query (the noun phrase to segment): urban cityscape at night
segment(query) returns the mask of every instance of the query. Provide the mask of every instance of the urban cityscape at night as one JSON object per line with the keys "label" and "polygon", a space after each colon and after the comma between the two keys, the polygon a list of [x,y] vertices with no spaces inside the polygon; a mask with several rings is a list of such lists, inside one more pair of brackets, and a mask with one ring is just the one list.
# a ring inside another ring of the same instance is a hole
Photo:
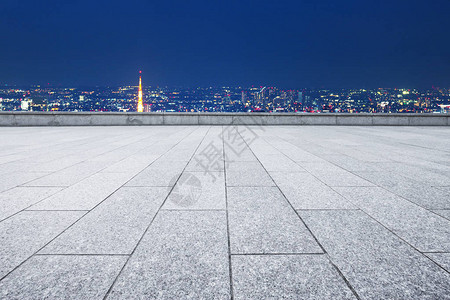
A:
{"label": "urban cityscape at night", "polygon": [[[274,87],[213,87],[179,88],[143,86],[142,91],[136,86],[80,88],[41,86],[36,85],[28,87],[0,86],[0,111],[96,111],[127,112],[139,111],[150,112],[266,112],[281,113],[285,112],[308,113],[448,113],[450,108],[450,89],[434,87],[425,90],[402,88],[354,89],[301,89],[285,90]],[[140,93],[143,101],[141,110],[138,109],[139,97]]]}

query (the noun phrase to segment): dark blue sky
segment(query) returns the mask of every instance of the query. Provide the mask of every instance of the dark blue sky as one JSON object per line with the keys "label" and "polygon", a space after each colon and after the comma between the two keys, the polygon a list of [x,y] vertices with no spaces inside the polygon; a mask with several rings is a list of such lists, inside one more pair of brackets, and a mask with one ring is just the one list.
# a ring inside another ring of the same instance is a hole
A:
{"label": "dark blue sky", "polygon": [[286,88],[315,87],[411,87],[450,86],[450,0],[392,0],[388,1],[352,0],[265,1],[231,0],[177,1],[173,0],[151,1],[78,0],[64,1],[0,0],[0,83],[21,84],[48,83],[62,85],[110,85],[135,84],[139,69],[143,70],[145,85],[185,85],[189,86],[228,85],[274,85]]}

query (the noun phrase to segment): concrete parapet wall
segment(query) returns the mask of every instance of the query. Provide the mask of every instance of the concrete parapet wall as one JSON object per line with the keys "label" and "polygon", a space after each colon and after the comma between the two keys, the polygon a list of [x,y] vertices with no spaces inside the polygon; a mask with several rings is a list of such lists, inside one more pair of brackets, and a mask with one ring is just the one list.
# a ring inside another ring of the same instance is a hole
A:
{"label": "concrete parapet wall", "polygon": [[162,125],[335,125],[358,126],[373,126],[377,125],[394,126],[450,126],[450,114],[330,114],[280,113],[158,113],[127,113],[105,112],[0,112],[0,126],[105,126]]}

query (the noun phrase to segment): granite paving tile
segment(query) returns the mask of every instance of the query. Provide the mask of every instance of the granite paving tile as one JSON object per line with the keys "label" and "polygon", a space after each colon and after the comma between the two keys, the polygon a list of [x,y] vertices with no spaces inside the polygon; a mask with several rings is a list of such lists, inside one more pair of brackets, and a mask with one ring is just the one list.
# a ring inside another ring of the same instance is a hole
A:
{"label": "granite paving tile", "polygon": [[123,256],[34,256],[0,282],[0,298],[5,299],[15,299],[19,300],[26,299],[103,299],[103,298],[124,264],[127,258]]}
{"label": "granite paving tile", "polygon": [[2,192],[12,188],[16,187],[25,183],[32,180],[39,178],[48,174],[49,173],[43,172],[15,172],[13,173],[8,173],[0,175],[0,192]]}
{"label": "granite paving tile", "polygon": [[450,186],[436,186],[437,189],[442,190],[450,194]]}
{"label": "granite paving tile", "polygon": [[[321,162],[324,160],[318,156],[311,153],[303,150],[294,146],[295,145],[288,144],[292,146],[290,146],[285,148],[279,148],[281,152],[287,156],[291,159],[297,162],[313,162],[311,161],[317,162]],[[278,144],[274,144],[275,148]]]}
{"label": "granite paving tile", "polygon": [[368,214],[374,218],[420,251],[424,252],[445,251],[450,251],[450,221],[443,218],[407,200],[389,192],[379,187],[341,187],[336,189],[338,192]]}
{"label": "granite paving tile", "polygon": [[402,164],[401,168],[396,168],[396,172],[408,178],[412,179],[416,181],[420,181],[422,184],[432,186],[432,185],[439,186],[444,186],[450,184],[450,177],[445,175],[445,173],[441,172],[442,173],[430,171],[423,167],[411,166],[404,164]]}
{"label": "granite paving tile", "polygon": [[83,161],[83,159],[79,157],[64,157],[60,159],[56,159],[52,161],[39,163],[37,162],[27,162],[19,161],[14,163],[14,165],[20,168],[19,171],[36,172],[47,172],[49,173],[56,172],[75,165]]}
{"label": "granite paving tile", "polygon": [[372,182],[377,185],[384,187],[394,193],[403,197],[404,197],[421,206],[428,209],[450,209],[450,194],[439,187],[428,186],[419,180],[415,180],[394,172],[391,171],[387,172],[355,172],[360,176]]}
{"label": "granite paving tile", "polygon": [[83,162],[65,169],[55,172],[40,178],[32,181],[25,184],[25,186],[69,186],[74,184],[94,174],[107,167],[107,163],[103,162]]}
{"label": "granite paving tile", "polygon": [[299,165],[301,165],[303,169],[309,172],[314,173],[339,172],[345,172],[345,171],[342,167],[335,165],[335,164],[328,161],[318,162],[312,162],[306,161],[308,162],[299,162]]}
{"label": "granite paving tile", "polygon": [[377,185],[385,187],[393,187],[397,186],[408,185],[415,181],[392,171],[384,171],[370,172],[356,171],[354,173],[367,180]]}
{"label": "granite paving tile", "polygon": [[256,187],[252,188],[242,187],[229,187],[227,191],[229,218],[231,252],[236,254],[243,253],[322,253],[321,249],[295,212],[280,192],[277,187]]}
{"label": "granite paving tile", "polygon": [[149,166],[131,180],[125,185],[130,186],[173,186],[185,167],[188,162],[180,161],[171,161],[165,160],[165,157],[162,157]]}
{"label": "granite paving tile", "polygon": [[0,156],[0,165],[3,164],[16,161],[22,159],[27,157],[23,154],[21,155],[15,154],[12,155]]}
{"label": "granite paving tile", "polygon": [[107,299],[123,299],[127,298],[156,299],[230,299],[229,269],[227,240],[226,217],[225,212],[219,211],[161,211],[156,218],[118,279]]}
{"label": "granite paving tile", "polygon": [[168,198],[163,207],[163,209],[220,209],[224,210],[226,208],[225,193],[225,180],[223,172],[184,172],[181,176]]}
{"label": "granite paving tile", "polygon": [[333,187],[346,186],[373,186],[374,184],[356,175],[344,170],[340,171],[322,171],[312,172],[315,176],[328,185]]}
{"label": "granite paving tile", "polygon": [[[382,162],[372,162],[362,161],[346,155],[327,155],[323,157],[324,159],[339,167],[348,171],[364,171],[368,172],[373,171],[380,171],[385,164],[388,163]],[[390,164],[395,165],[396,163],[392,161],[387,164]]]}
{"label": "granite paving tile", "polygon": [[48,212],[24,211],[0,223],[0,279],[27,259],[47,243],[49,242],[69,226],[80,218],[85,212],[66,212],[58,211]]}
{"label": "granite paving tile", "polygon": [[282,172],[271,172],[270,174],[275,182],[295,209],[355,209],[355,206],[345,199],[335,191],[310,174],[305,172],[292,173]]}
{"label": "granite paving tile", "polygon": [[450,194],[442,190],[436,188],[418,184],[411,184],[407,185],[404,185],[389,187],[387,189],[425,208],[434,210],[435,209],[450,209]]}
{"label": "granite paving tile", "polygon": [[257,256],[251,255],[233,255],[232,263],[234,299],[316,299],[356,299],[352,292],[343,279],[327,259],[325,255],[262,255]]}
{"label": "granite paving tile", "polygon": [[188,146],[178,146],[170,150],[164,155],[164,159],[169,161],[173,161],[182,162],[186,164],[187,164],[192,156],[193,156],[200,141],[198,141],[198,142],[192,145]]}
{"label": "granite paving tile", "polygon": [[274,186],[275,184],[263,167],[260,163],[256,161],[252,162],[237,162],[235,161],[233,162],[226,163],[226,168],[227,186]]}
{"label": "granite paving tile", "polygon": [[40,201],[60,191],[63,188],[55,187],[17,187],[1,193],[0,194],[0,221]]}
{"label": "granite paving tile", "polygon": [[301,216],[327,252],[331,260],[341,271],[362,299],[450,299],[450,274],[445,271],[390,232],[381,225],[361,211],[347,210],[310,211],[300,211]]}
{"label": "granite paving tile", "polygon": [[450,209],[445,209],[447,210],[433,210],[435,213],[449,220],[450,220]]}
{"label": "granite paving tile", "polygon": [[141,237],[165,199],[169,191],[163,187],[122,187],[98,206],[87,214],[79,221],[40,251],[40,254],[131,254]]}
{"label": "granite paving tile", "polygon": [[225,160],[228,161],[235,161],[248,162],[257,161],[257,159],[253,153],[245,146],[246,147],[230,147],[226,145],[225,145],[224,149],[225,155]]}
{"label": "granite paving tile", "polygon": [[195,155],[188,164],[185,171],[200,172],[219,172],[224,170],[224,158],[220,155]]}
{"label": "granite paving tile", "polygon": [[280,153],[277,154],[271,155],[257,155],[259,160],[264,167],[268,172],[274,171],[285,172],[301,172],[305,170],[297,164],[295,162],[284,156]]}
{"label": "granite paving tile", "polygon": [[[224,159],[222,141],[216,137],[207,137],[202,143],[190,161],[186,168],[187,171],[212,171],[212,172],[224,170]],[[208,134],[215,134],[213,131]]]}
{"label": "granite paving tile", "polygon": [[265,170],[263,166],[260,162],[256,161],[249,162],[235,161],[231,161],[226,163],[226,168],[227,172],[236,172],[244,170],[251,170],[257,172],[265,172]]}
{"label": "granite paving tile", "polygon": [[138,173],[147,167],[157,159],[161,156],[157,154],[134,154],[105,168],[102,172],[121,173],[121,172],[133,174],[137,174]]}
{"label": "granite paving tile", "polygon": [[90,210],[127,182],[132,177],[125,173],[98,173],[90,177],[57,193],[30,207],[29,210]]}
{"label": "granite paving tile", "polygon": [[426,255],[443,268],[447,271],[450,272],[450,252],[446,252],[448,253],[426,253]]}

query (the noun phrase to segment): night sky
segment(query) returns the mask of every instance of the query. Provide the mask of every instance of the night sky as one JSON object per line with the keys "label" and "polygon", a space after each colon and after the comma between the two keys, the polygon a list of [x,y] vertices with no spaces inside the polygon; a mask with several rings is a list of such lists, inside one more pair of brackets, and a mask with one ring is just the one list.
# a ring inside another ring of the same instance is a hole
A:
{"label": "night sky", "polygon": [[152,1],[78,0],[64,1],[0,0],[0,84],[44,84],[72,86],[103,86],[136,84],[138,72],[142,68],[144,84],[149,85],[189,86],[256,85],[274,85],[282,88],[347,87],[450,87],[450,0],[444,0],[384,0],[270,1],[229,0],[179,1],[170,0]]}

